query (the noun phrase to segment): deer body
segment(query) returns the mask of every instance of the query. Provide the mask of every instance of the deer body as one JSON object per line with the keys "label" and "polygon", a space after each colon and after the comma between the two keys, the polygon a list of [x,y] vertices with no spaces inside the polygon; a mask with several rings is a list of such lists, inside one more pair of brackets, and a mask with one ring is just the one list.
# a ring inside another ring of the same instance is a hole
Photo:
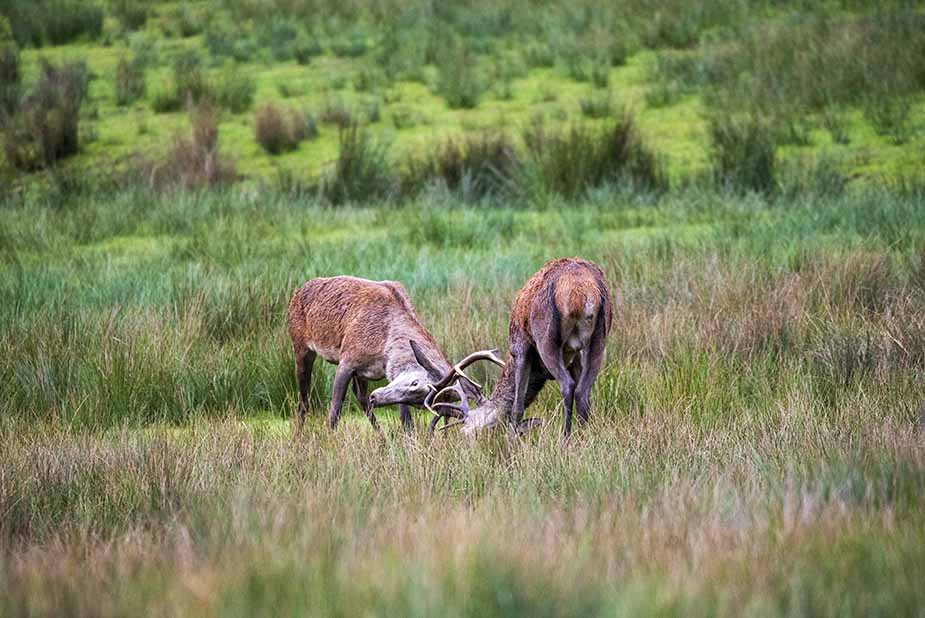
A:
{"label": "deer body", "polygon": [[[336,365],[328,422],[333,428],[337,424],[348,385],[352,382],[355,395],[373,426],[378,429],[372,407],[399,404],[402,424],[407,428],[412,425],[409,405],[420,405],[434,384],[447,376],[453,369],[428,331],[423,327],[403,286],[393,281],[378,282],[346,276],[311,279],[295,292],[288,307],[288,326],[294,350],[296,374],[299,390],[298,428],[302,427],[307,411],[312,369],[316,356]],[[390,384],[367,395],[368,380],[388,379]],[[468,394],[481,400],[481,394],[467,385]]]}
{"label": "deer body", "polygon": [[436,404],[450,408],[464,422],[463,431],[470,435],[495,424],[502,418],[509,418],[515,427],[521,427],[524,412],[548,380],[555,380],[559,385],[564,407],[564,435],[570,435],[573,408],[582,424],[590,418],[590,391],[602,365],[606,338],[612,323],[612,306],[604,275],[600,268],[591,262],[577,258],[565,258],[548,262],[528,280],[516,296],[512,309],[509,332],[510,357],[490,398],[469,412],[464,395],[457,393],[462,405]]}

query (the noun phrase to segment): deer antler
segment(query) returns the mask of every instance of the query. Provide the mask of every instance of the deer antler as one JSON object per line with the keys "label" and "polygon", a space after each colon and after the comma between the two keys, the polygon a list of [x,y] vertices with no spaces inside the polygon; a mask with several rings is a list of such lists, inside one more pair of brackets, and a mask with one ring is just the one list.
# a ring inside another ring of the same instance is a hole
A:
{"label": "deer antler", "polygon": [[[481,385],[466,374],[463,370],[473,363],[480,360],[486,360],[494,363],[501,367],[504,367],[504,361],[497,355],[498,349],[491,349],[474,352],[470,354],[451,367],[449,371],[435,384],[431,386],[431,391],[425,399],[424,406],[433,413],[437,414],[432,408],[432,404],[447,387],[457,378],[462,378],[473,384],[477,388],[482,389]],[[462,400],[466,400],[463,395]]]}
{"label": "deer antler", "polygon": [[[460,424],[464,422],[470,411],[467,399],[465,393],[459,383],[457,382],[444,388],[431,397],[431,401],[436,400],[446,393],[454,392],[459,398],[459,403],[445,402],[436,401],[436,403],[428,404],[428,408],[434,415],[429,427],[429,429],[432,434],[440,418],[452,417],[459,420],[455,424]],[[444,408],[441,412],[434,408]],[[445,424],[444,428],[450,426]]]}

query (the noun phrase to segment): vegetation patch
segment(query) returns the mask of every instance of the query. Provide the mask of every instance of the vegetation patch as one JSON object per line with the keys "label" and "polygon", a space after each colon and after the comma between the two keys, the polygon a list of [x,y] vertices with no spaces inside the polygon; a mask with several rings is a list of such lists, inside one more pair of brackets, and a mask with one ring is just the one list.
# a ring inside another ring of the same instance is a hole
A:
{"label": "vegetation patch", "polygon": [[6,158],[13,167],[26,171],[32,171],[50,166],[59,160],[77,153],[80,147],[79,138],[80,112],[87,93],[87,68],[83,62],[56,65],[46,62],[41,66],[41,75],[30,93],[16,104],[4,123],[3,135]]}
{"label": "vegetation patch", "polygon": [[190,109],[191,130],[188,136],[178,135],[162,161],[154,161],[139,156],[136,163],[136,170],[139,178],[153,188],[160,190],[179,189],[189,190],[214,187],[233,182],[237,176],[234,163],[220,152],[218,138],[218,111],[207,103]]}
{"label": "vegetation patch", "polygon": [[274,155],[297,148],[300,142],[306,138],[315,136],[317,130],[312,131],[313,126],[303,113],[289,109],[283,109],[268,103],[261,107],[256,113],[254,122],[257,141],[267,152]]}
{"label": "vegetation patch", "polygon": [[574,197],[591,188],[610,183],[628,182],[645,189],[664,188],[666,181],[657,158],[643,143],[633,118],[629,113],[602,126],[578,123],[566,128],[550,128],[542,122],[533,123],[524,133],[528,163],[524,173],[525,189],[529,192],[549,192],[568,197]]}

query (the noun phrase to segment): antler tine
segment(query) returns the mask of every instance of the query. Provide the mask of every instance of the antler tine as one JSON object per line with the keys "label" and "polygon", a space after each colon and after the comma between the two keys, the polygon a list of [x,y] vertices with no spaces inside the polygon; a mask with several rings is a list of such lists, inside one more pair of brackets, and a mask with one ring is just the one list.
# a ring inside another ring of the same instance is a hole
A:
{"label": "antler tine", "polygon": [[498,355],[498,349],[488,349],[486,350],[477,351],[470,354],[458,362],[454,367],[456,371],[461,372],[469,365],[479,360],[487,360],[494,363],[500,367],[504,367],[505,363]]}
{"label": "antler tine", "polygon": [[435,397],[438,392],[438,390],[434,384],[428,384],[429,389],[430,389],[423,402],[424,407],[433,414],[437,417],[440,415],[432,408],[432,404]]}
{"label": "antler tine", "polygon": [[433,400],[438,400],[444,393],[455,392],[459,398],[459,403],[458,405],[445,402],[436,403],[432,403],[432,407],[442,406],[457,410],[463,415],[463,417],[469,413],[469,408],[465,393],[458,382],[446,387],[437,393],[433,398]]}
{"label": "antler tine", "polygon": [[482,389],[482,385],[477,382],[470,377],[463,371],[466,367],[479,360],[486,360],[504,368],[505,363],[498,355],[498,349],[490,349],[475,352],[470,354],[458,362],[453,368],[456,374],[470,382],[480,390]]}
{"label": "antler tine", "polygon": [[482,385],[474,380],[460,369],[455,366],[452,371],[456,374],[455,375],[466,380],[472,384],[480,390],[483,388]]}
{"label": "antler tine", "polygon": [[465,411],[460,405],[444,402],[439,402],[435,404],[434,403],[434,407],[443,407],[454,412],[443,414],[437,413],[441,416],[451,416],[455,418],[465,418]]}
{"label": "antler tine", "polygon": [[[441,391],[451,384],[454,378],[460,377],[467,380],[479,389],[483,386],[474,380],[464,372],[465,368],[475,362],[481,360],[487,360],[496,364],[501,367],[504,367],[504,361],[497,355],[498,349],[491,349],[474,352],[470,354],[451,367],[449,371],[433,386],[435,391]],[[425,405],[432,403],[436,397],[436,395],[425,400]]]}
{"label": "antler tine", "polygon": [[[440,418],[445,418],[451,416],[458,419],[457,423],[463,423],[469,412],[469,408],[465,393],[459,383],[459,381],[449,386],[445,387],[439,391],[433,390],[425,400],[425,404],[434,415],[429,427],[429,431],[433,433]],[[455,392],[459,398],[459,404],[448,402],[434,402],[447,392]],[[445,408],[440,412],[434,408]]]}
{"label": "antler tine", "polygon": [[437,425],[441,418],[445,418],[446,417],[435,416],[431,421],[429,425],[429,433],[434,434],[436,430],[442,431],[447,429],[453,427],[464,424],[464,422],[460,420],[457,420],[451,423],[445,421],[443,426],[438,428]]}

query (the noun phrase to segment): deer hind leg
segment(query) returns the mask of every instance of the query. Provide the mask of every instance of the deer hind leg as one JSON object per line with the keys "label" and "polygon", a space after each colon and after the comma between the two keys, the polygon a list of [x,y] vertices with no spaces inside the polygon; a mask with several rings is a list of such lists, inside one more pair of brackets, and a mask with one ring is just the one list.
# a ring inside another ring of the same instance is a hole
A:
{"label": "deer hind leg", "polygon": [[576,382],[565,365],[561,346],[557,335],[552,332],[537,342],[537,350],[542,361],[547,370],[553,377],[559,385],[564,407],[564,436],[569,437],[571,430],[571,422]]}
{"label": "deer hind leg", "polygon": [[329,424],[332,429],[335,428],[338,422],[349,383],[354,376],[354,369],[344,362],[341,362],[337,367],[335,374],[332,390],[332,396],[329,413]]}
{"label": "deer hind leg", "polygon": [[308,409],[308,403],[313,365],[317,354],[311,350],[304,350],[297,348],[295,350],[295,370],[299,393],[299,400],[297,412],[297,423],[296,428],[297,432],[301,432]]}
{"label": "deer hind leg", "polygon": [[369,403],[368,396],[368,381],[356,374],[352,381],[354,393],[360,406],[373,427],[377,431],[381,431],[372,408]]}
{"label": "deer hind leg", "polygon": [[586,423],[590,417],[590,392],[603,364],[605,341],[603,327],[603,319],[599,316],[592,336],[587,346],[582,348],[580,357],[581,367],[577,382],[575,393],[576,401],[576,412],[580,426]]}

